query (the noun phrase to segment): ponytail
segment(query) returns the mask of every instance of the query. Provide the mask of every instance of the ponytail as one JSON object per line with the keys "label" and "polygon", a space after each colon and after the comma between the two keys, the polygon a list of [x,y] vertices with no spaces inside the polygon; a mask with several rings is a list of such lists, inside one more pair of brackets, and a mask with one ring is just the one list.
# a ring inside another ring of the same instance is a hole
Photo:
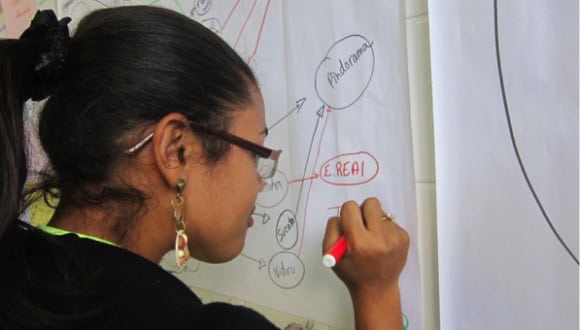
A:
{"label": "ponytail", "polygon": [[6,231],[16,220],[21,212],[21,201],[23,187],[27,177],[27,165],[23,123],[23,105],[24,101],[23,88],[26,83],[22,74],[31,64],[31,49],[13,40],[1,40],[0,45],[0,206],[0,241],[4,236]]}
{"label": "ponytail", "polygon": [[67,44],[70,39],[67,25],[70,21],[70,17],[58,21],[53,11],[38,11],[32,22],[30,27],[21,35],[20,40],[0,40],[0,47],[0,204],[0,241],[4,236],[7,229],[16,220],[23,210],[22,197],[28,171],[23,120],[23,112],[24,102],[29,99],[36,101],[46,98],[53,90],[58,83],[67,55]]}
{"label": "ponytail", "polygon": [[[24,187],[28,175],[27,147],[24,129],[24,103],[30,99],[37,101],[48,97],[58,83],[66,55],[66,44],[69,39],[67,26],[68,19],[57,21],[53,11],[45,11],[37,13],[30,27],[22,35],[19,40],[0,40],[0,301],[0,329],[18,329],[39,328],[62,329],[74,328],[79,322],[95,315],[95,310],[87,309],[78,313],[56,311],[48,307],[37,304],[39,297],[58,297],[63,294],[82,296],[85,292],[81,281],[88,277],[80,262],[71,249],[19,219],[26,206]],[[46,280],[41,271],[28,264],[31,253],[39,253],[31,247],[31,242],[38,242],[38,238],[49,243],[44,246],[43,256],[51,256],[56,264],[60,266],[64,281]]]}

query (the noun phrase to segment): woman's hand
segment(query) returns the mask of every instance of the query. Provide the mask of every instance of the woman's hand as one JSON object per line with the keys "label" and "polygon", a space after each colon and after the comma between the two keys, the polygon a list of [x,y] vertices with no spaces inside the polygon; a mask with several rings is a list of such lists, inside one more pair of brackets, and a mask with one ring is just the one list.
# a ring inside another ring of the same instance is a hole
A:
{"label": "woman's hand", "polygon": [[348,246],[346,253],[333,269],[336,274],[346,285],[353,301],[357,329],[394,329],[402,327],[402,318],[398,283],[399,277],[406,262],[410,239],[406,231],[393,221],[392,217],[382,209],[380,202],[375,198],[369,198],[360,206],[354,201],[345,202],[341,208],[340,217],[329,218],[323,243],[323,253],[328,250],[341,235],[345,236]]}

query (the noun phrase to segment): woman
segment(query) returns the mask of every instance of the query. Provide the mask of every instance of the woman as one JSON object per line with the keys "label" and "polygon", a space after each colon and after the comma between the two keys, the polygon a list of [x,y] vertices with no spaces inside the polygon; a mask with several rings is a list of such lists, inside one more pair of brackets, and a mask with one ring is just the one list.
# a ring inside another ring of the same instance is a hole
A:
{"label": "woman", "polygon": [[[157,265],[165,253],[175,248],[178,263],[183,264],[189,256],[211,263],[225,262],[239,255],[243,247],[257,195],[266,179],[274,173],[280,152],[262,146],[266,137],[264,104],[257,82],[250,68],[223,40],[199,24],[171,11],[150,7],[125,7],[95,11],[81,21],[73,38],[68,37],[67,19],[58,21],[51,11],[39,12],[21,39],[0,41],[1,98],[0,119],[1,172],[0,247],[0,329],[126,329],[155,329],[177,327],[208,329],[269,329],[275,326],[254,310],[222,303],[202,304],[192,291]],[[344,204],[340,216],[329,220],[322,247],[325,252],[343,233],[350,244],[346,256],[334,269],[351,294],[357,329],[394,329],[402,326],[398,279],[406,260],[409,239],[405,232],[386,216],[376,199],[370,198],[360,206],[351,201]],[[27,172],[22,113],[23,104],[27,99],[40,100],[48,98],[39,119],[39,136],[52,168],[41,188],[48,193],[57,191],[60,202],[48,226],[33,228],[17,219],[28,200],[21,198]]]}

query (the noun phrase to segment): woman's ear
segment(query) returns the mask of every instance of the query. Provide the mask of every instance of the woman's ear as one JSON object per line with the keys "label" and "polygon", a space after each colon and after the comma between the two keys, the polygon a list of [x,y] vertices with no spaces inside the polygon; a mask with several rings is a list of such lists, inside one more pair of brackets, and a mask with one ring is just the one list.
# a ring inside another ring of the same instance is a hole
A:
{"label": "woman's ear", "polygon": [[159,121],[154,130],[153,147],[154,157],[156,165],[161,174],[169,185],[173,187],[184,171],[186,160],[185,154],[191,152],[191,142],[189,145],[187,142],[191,132],[188,119],[183,115],[179,113],[169,113]]}

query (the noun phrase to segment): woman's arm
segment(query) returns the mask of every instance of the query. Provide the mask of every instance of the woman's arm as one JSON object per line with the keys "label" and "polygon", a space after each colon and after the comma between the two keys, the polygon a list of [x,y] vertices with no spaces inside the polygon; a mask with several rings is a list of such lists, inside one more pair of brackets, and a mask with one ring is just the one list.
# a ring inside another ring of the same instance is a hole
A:
{"label": "woman's arm", "polygon": [[347,250],[343,258],[333,269],[338,277],[346,284],[352,300],[357,330],[370,329],[402,329],[403,323],[399,288],[398,281],[406,261],[409,245],[409,236],[382,208],[379,201],[375,198],[369,198],[360,206],[355,202],[351,201],[344,203],[341,209],[340,216],[329,219],[323,243],[323,251],[327,251],[343,234],[348,244]]}

